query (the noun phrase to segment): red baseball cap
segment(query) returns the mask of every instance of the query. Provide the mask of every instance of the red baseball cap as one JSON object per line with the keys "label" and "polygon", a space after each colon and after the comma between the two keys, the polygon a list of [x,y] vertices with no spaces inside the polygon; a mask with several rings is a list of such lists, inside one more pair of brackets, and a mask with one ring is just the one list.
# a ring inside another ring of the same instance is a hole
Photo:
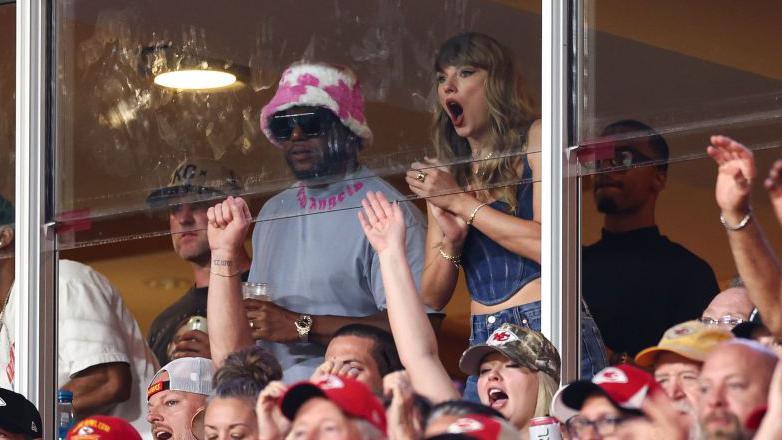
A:
{"label": "red baseball cap", "polygon": [[551,414],[563,423],[578,414],[587,398],[594,395],[601,395],[608,398],[614,405],[621,409],[640,413],[641,406],[647,396],[660,389],[653,376],[645,371],[628,364],[622,364],[615,366],[607,367],[596,374],[591,381],[582,380],[574,382],[560,389],[556,394],[552,402]]}
{"label": "red baseball cap", "polygon": [[448,426],[444,433],[427,438],[430,440],[453,440],[460,439],[483,440],[518,440],[520,437],[520,432],[506,421],[493,418],[489,416],[473,414],[469,414],[459,418]]}
{"label": "red baseball cap", "polygon": [[385,409],[380,401],[365,384],[351,378],[334,376],[328,376],[316,382],[300,382],[291,386],[280,401],[280,408],[283,414],[290,420],[294,420],[297,412],[302,405],[312,398],[317,397],[323,397],[333,402],[343,410],[348,415],[366,420],[381,431],[386,433],[386,424]]}
{"label": "red baseball cap", "polygon": [[75,425],[68,433],[66,439],[77,440],[142,440],[141,436],[133,427],[130,423],[123,419],[116,417],[95,415],[82,420]]}

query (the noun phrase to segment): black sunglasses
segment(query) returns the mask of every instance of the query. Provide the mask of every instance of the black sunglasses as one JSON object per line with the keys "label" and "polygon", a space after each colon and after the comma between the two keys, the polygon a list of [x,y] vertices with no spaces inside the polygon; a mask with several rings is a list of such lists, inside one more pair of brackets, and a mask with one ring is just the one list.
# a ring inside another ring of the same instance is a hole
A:
{"label": "black sunglasses", "polygon": [[317,111],[303,113],[274,115],[269,122],[269,129],[273,137],[278,141],[283,142],[290,139],[296,126],[299,127],[305,139],[324,135],[327,124],[327,117],[322,111]]}
{"label": "black sunglasses", "polygon": [[591,171],[613,168],[628,168],[632,166],[654,161],[655,159],[644,154],[631,147],[619,147],[614,150],[613,156],[608,158],[595,160],[582,164],[583,167]]}

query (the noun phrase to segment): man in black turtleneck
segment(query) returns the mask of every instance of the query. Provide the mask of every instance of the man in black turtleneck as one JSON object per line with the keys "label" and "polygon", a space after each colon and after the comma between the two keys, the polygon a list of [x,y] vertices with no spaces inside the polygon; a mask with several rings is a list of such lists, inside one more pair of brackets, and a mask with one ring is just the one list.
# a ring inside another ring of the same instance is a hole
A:
{"label": "man in black turtleneck", "polygon": [[[684,321],[698,318],[719,290],[714,273],[706,261],[661,234],[655,223],[655,207],[658,196],[665,186],[668,168],[664,162],[668,159],[668,148],[664,138],[639,121],[625,120],[611,124],[603,130],[603,136],[617,137],[609,145],[601,146],[601,157],[611,153],[613,159],[601,159],[598,165],[620,167],[618,171],[596,174],[593,180],[593,191],[598,211],[606,216],[601,240],[583,249],[582,293],[600,329],[613,363],[631,359],[643,348],[655,345],[666,329]],[[647,166],[632,166],[645,162],[656,162]]]}

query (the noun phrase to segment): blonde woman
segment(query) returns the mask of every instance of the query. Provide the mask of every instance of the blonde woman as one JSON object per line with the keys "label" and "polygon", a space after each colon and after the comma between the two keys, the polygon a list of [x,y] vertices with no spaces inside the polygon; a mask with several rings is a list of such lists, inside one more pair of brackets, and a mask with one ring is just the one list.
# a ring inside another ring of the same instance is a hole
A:
{"label": "blonde woman", "polygon": [[[427,200],[428,224],[425,267],[422,277],[422,297],[428,307],[442,309],[452,297],[460,269],[464,270],[471,299],[472,331],[470,345],[481,343],[504,322],[540,330],[541,193],[540,188],[540,121],[535,118],[518,69],[510,52],[490,36],[477,33],[464,33],[451,38],[440,47],[435,60],[438,100],[432,134],[437,157],[424,163],[415,163],[405,177],[411,191]],[[598,330],[588,312],[582,315],[583,354],[582,375],[589,376],[605,366],[605,353]],[[464,396],[477,402],[475,391],[476,376],[470,376]]]}
{"label": "blonde woman", "polygon": [[[458,394],[438,356],[437,343],[422,302],[418,295],[404,249],[405,237],[405,226],[401,208],[397,204],[391,205],[381,193],[369,192],[363,203],[363,212],[358,216],[365,234],[379,256],[383,281],[386,286],[389,321],[400,357],[415,391],[435,404],[459,398]],[[458,365],[466,373],[478,376],[477,385],[480,402],[498,411],[526,435],[529,422],[533,417],[547,415],[560,378],[560,357],[555,347],[540,333],[529,328],[505,323],[492,333],[487,339],[465,351]]]}

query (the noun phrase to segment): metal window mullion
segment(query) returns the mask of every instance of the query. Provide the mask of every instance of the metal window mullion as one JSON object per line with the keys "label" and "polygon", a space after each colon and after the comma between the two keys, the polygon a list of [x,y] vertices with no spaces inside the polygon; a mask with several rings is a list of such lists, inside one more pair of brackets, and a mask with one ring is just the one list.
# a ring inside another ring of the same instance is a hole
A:
{"label": "metal window mullion", "polygon": [[573,165],[567,155],[568,138],[569,82],[570,69],[568,59],[570,17],[566,0],[542,1],[542,161],[543,165],[542,182],[542,330],[558,348],[562,357],[562,381],[567,382],[578,377],[579,344],[578,251],[578,183],[570,169]]}
{"label": "metal window mullion", "polygon": [[31,0],[16,3],[16,138],[15,291],[17,305],[15,319],[15,388],[38,407],[44,422],[43,438],[54,438],[54,398],[56,386],[54,382],[54,360],[56,355],[54,293],[55,267],[54,263],[53,238],[45,224],[45,209],[47,198],[45,156],[45,142],[47,106],[46,101],[46,28],[46,3],[42,0]]}

